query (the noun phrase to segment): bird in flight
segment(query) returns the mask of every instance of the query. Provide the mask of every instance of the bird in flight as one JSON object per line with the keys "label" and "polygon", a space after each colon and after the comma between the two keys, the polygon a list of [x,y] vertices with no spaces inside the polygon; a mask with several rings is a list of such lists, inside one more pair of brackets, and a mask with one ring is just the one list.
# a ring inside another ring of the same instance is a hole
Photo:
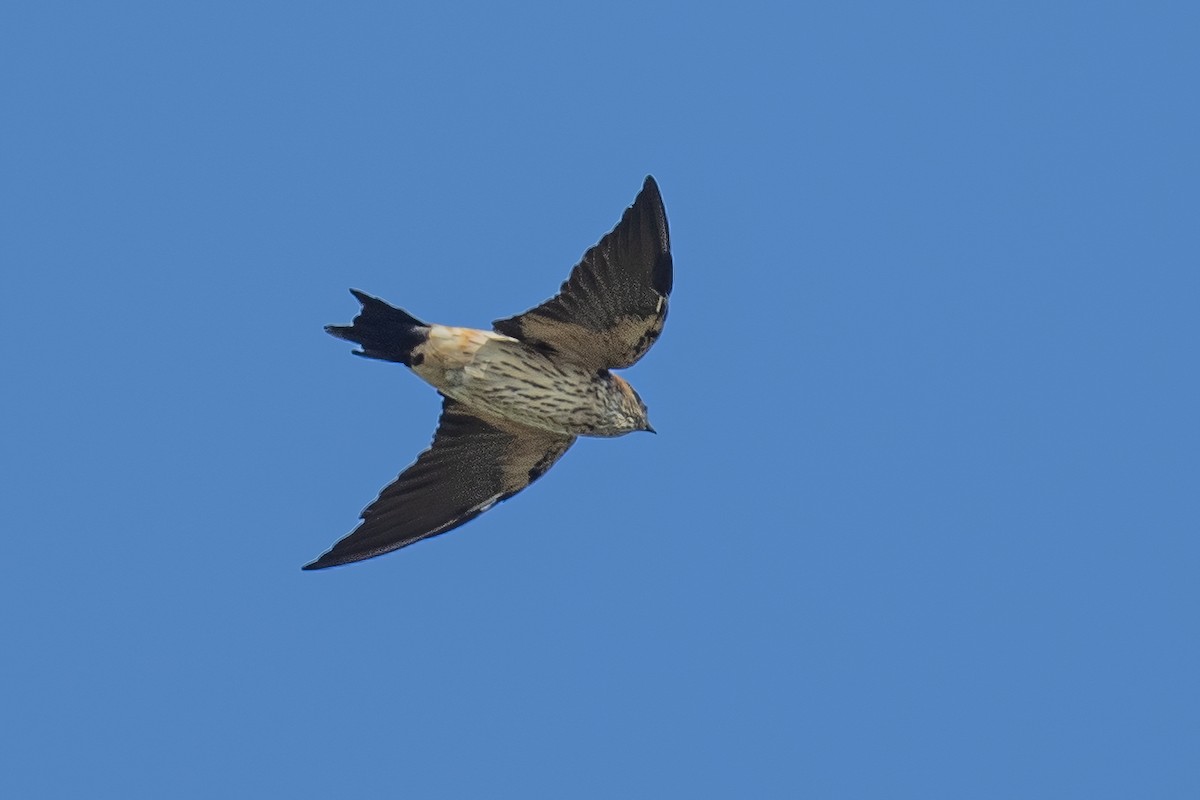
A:
{"label": "bird in flight", "polygon": [[368,559],[452,530],[527,487],[561,458],[578,436],[614,437],[635,431],[652,431],[645,404],[629,384],[610,370],[632,366],[649,350],[663,329],[673,277],[667,218],[656,182],[650,176],[616,227],[585,253],[556,296],[524,313],[494,322],[492,331],[428,324],[361,291],[351,290],[363,307],[349,326],[326,325],[326,332],[359,345],[355,355],[404,364],[443,396],[442,414],[431,445],[362,512],[360,525],[304,569],[319,569]]}

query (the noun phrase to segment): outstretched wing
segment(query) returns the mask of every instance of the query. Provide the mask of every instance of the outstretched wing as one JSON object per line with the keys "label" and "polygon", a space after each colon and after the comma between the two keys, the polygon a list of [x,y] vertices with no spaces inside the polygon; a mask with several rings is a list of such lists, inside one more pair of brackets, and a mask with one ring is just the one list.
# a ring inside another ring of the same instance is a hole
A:
{"label": "outstretched wing", "polygon": [[496,332],[533,344],[570,354],[586,365],[597,368],[624,368],[638,361],[660,335],[666,318],[673,276],[667,218],[656,182],[648,175],[640,193],[617,226],[585,254],[555,297],[520,315],[494,322]]}
{"label": "outstretched wing", "polygon": [[460,403],[444,397],[443,410],[432,445],[361,513],[362,523],[304,570],[318,569],[370,558],[454,529],[525,488],[555,463],[573,443],[575,438],[501,422],[495,424],[469,413]]}

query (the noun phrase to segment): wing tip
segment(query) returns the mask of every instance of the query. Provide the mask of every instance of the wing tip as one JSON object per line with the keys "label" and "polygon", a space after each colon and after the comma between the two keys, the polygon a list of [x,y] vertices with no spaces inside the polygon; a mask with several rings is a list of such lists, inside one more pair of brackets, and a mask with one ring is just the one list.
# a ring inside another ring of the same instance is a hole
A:
{"label": "wing tip", "polygon": [[652,175],[646,175],[642,189],[630,210],[632,213],[635,208],[645,208],[649,214],[649,223],[653,231],[653,236],[657,238],[658,251],[651,269],[651,287],[663,297],[669,296],[673,288],[673,261],[670,249],[670,237],[665,208],[657,182]]}
{"label": "wing tip", "polygon": [[340,565],[346,563],[346,560],[332,557],[332,550],[322,554],[322,555],[301,567],[302,571],[314,571]]}
{"label": "wing tip", "polygon": [[302,566],[301,571],[312,571],[330,568],[358,562],[389,552],[390,549],[379,550],[375,549],[365,552],[353,552],[340,554],[336,553],[336,547],[314,560]]}
{"label": "wing tip", "polygon": [[665,222],[665,209],[660,190],[656,181],[652,175],[647,175],[643,183],[642,188],[634,201],[633,206],[646,205],[651,205],[657,215]]}

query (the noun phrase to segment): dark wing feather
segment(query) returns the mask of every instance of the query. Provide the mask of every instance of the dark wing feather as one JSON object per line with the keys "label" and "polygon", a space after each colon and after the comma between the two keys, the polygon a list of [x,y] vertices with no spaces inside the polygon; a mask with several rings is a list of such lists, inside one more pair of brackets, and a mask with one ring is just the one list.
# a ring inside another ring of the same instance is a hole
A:
{"label": "dark wing feather", "polygon": [[598,368],[624,368],[638,361],[660,335],[666,316],[673,275],[668,226],[660,193],[654,179],[647,176],[643,188],[618,225],[585,254],[555,297],[520,315],[496,321],[493,328],[500,333],[533,344],[570,354],[586,365]]}
{"label": "dark wing feather", "polygon": [[556,462],[574,442],[574,438],[498,421],[488,421],[467,412],[464,406],[446,397],[433,444],[362,512],[362,524],[304,569],[318,569],[367,559],[452,530],[523,489]]}

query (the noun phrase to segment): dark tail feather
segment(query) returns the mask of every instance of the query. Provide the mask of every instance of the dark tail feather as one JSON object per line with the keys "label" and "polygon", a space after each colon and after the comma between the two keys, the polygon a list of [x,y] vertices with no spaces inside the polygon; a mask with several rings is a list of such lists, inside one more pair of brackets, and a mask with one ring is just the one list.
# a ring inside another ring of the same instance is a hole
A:
{"label": "dark tail feather", "polygon": [[410,356],[413,348],[425,341],[428,330],[427,325],[404,311],[393,307],[381,300],[351,288],[351,293],[361,302],[362,309],[349,326],[328,325],[324,328],[329,334],[358,344],[362,349],[354,351],[356,355],[401,363],[411,366]]}

